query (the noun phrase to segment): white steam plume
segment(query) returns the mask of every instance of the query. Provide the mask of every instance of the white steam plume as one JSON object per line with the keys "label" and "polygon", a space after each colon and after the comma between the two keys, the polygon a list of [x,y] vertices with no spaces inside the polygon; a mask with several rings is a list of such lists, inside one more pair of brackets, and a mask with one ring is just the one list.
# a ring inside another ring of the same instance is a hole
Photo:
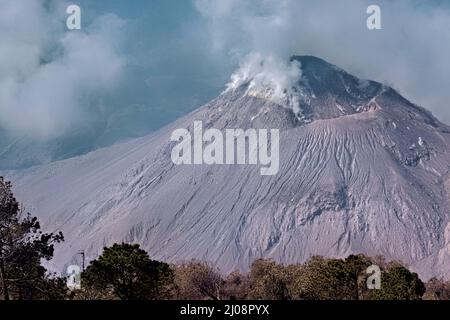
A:
{"label": "white steam plume", "polygon": [[262,98],[269,99],[283,106],[292,108],[295,114],[299,113],[299,108],[297,94],[295,88],[301,76],[300,65],[299,61],[293,61],[289,63],[273,56],[264,57],[261,53],[253,53],[245,57],[238,70],[231,75],[231,80],[227,85],[227,91],[237,89],[243,85],[247,86],[246,94]]}

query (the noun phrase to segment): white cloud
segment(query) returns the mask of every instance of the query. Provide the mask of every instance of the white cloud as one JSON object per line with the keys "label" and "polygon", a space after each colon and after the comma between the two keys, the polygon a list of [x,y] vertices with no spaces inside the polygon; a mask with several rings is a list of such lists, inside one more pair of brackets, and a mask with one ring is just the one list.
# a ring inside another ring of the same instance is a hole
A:
{"label": "white cloud", "polygon": [[0,13],[0,81],[0,126],[15,134],[27,134],[35,137],[48,138],[60,135],[82,120],[91,99],[100,97],[102,93],[112,90],[120,79],[125,60],[117,51],[115,46],[123,21],[114,15],[102,16],[91,25],[80,31],[68,31],[64,29],[66,18],[64,4],[40,0],[21,1],[9,0],[0,0],[3,4]]}

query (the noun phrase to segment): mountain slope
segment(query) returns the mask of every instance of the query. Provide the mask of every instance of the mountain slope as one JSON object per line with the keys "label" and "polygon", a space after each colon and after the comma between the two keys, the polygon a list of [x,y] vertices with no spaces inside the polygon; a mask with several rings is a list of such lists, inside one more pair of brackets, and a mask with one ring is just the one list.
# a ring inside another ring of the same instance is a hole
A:
{"label": "mountain slope", "polygon": [[[304,261],[313,255],[338,256],[362,252],[371,255],[384,255],[389,259],[399,259],[410,265],[424,277],[433,275],[450,276],[444,265],[450,261],[450,128],[442,124],[426,111],[404,99],[393,89],[372,81],[363,81],[316,57],[302,56],[293,58],[301,64],[302,76],[293,89],[297,108],[291,109],[272,99],[266,90],[249,90],[248,82],[229,89],[213,101],[152,135],[96,151],[83,156],[21,171],[4,172],[5,176],[13,181],[18,198],[25,201],[26,209],[36,214],[48,230],[63,230],[67,241],[56,252],[54,268],[60,269],[73,261],[78,250],[85,249],[89,258],[95,258],[104,245],[119,241],[139,242],[155,258],[173,261],[195,258],[213,261],[224,271],[244,268],[256,258],[271,257],[284,262]],[[192,128],[194,120],[202,120],[206,128],[280,128],[280,172],[274,176],[260,176],[259,166],[239,165],[173,165],[170,155],[174,143],[170,142],[171,131],[178,128]]]}

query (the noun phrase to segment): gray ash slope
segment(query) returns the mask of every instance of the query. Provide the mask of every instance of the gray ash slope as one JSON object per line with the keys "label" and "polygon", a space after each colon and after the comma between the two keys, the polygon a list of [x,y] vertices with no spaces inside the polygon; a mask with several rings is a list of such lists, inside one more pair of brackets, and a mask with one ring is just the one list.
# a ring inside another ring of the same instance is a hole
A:
{"label": "gray ash slope", "polygon": [[[27,209],[37,215],[48,230],[62,230],[67,240],[56,251],[54,267],[60,269],[72,262],[77,251],[84,248],[90,258],[95,258],[104,245],[119,241],[138,242],[155,258],[170,261],[180,261],[193,258],[211,261],[225,272],[246,268],[253,260],[261,257],[272,258],[285,263],[304,261],[313,255],[340,257],[353,253],[365,253],[403,261],[426,278],[435,275],[449,277],[450,243],[450,128],[437,120],[427,111],[404,99],[393,89],[375,82],[361,80],[318,58],[302,56],[293,58],[301,62],[303,76],[294,89],[300,106],[297,114],[266,97],[249,91],[246,84],[225,92],[208,104],[152,135],[96,151],[83,156],[21,171],[3,172],[5,176],[13,181],[18,198],[24,201]],[[173,165],[170,156],[172,145],[169,141],[172,131],[177,128],[191,128],[194,120],[202,120],[206,128],[280,128],[280,172],[274,176],[260,176],[259,166]]]}

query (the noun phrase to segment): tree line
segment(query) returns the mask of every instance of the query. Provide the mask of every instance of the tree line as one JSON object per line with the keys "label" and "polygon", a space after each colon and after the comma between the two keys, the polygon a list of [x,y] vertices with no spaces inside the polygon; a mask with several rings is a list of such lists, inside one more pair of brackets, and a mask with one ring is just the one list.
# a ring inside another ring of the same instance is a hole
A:
{"label": "tree line", "polygon": [[[136,244],[121,243],[104,248],[103,252],[97,259],[93,260],[81,274],[81,288],[69,290],[66,284],[67,278],[47,272],[41,261],[53,259],[54,246],[64,240],[62,233],[46,233],[42,231],[38,220],[22,210],[11,190],[11,184],[0,177],[0,300],[149,300],[166,299],[189,300],[373,300],[418,300],[422,299],[441,300],[450,300],[450,283],[434,278],[425,284],[419,277],[400,262],[387,262],[381,257],[374,258],[363,255],[351,255],[344,259],[333,259],[316,256],[304,263],[285,265],[271,260],[263,259],[254,261],[247,272],[243,273],[238,271],[225,275],[210,263],[194,260],[179,264],[171,264],[151,259],[149,255]],[[379,266],[381,273],[381,281],[379,289],[368,288],[367,283],[371,275],[366,269],[373,265]]]}

